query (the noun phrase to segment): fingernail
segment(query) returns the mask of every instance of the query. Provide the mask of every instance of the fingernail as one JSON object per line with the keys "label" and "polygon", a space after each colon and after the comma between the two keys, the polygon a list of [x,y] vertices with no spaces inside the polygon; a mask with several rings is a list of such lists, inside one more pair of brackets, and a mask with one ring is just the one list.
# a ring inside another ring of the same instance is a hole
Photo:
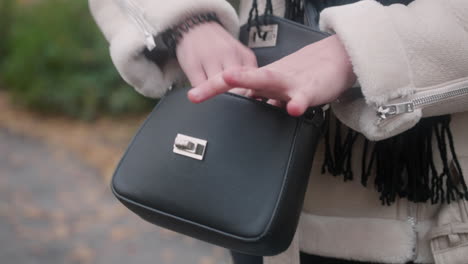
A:
{"label": "fingernail", "polygon": [[199,101],[201,98],[201,92],[197,89],[191,89],[189,92],[189,96],[192,100]]}

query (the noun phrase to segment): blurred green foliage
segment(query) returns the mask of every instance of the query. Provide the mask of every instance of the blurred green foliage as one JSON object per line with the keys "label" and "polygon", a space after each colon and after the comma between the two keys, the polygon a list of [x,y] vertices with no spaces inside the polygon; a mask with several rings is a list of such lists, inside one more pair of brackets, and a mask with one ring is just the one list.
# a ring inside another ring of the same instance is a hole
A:
{"label": "blurred green foliage", "polygon": [[[86,120],[93,119],[100,113],[113,114],[123,114],[147,111],[154,102],[144,98],[123,82],[111,63],[108,50],[108,46],[91,17],[86,0],[42,0],[26,4],[15,4],[13,9],[9,13],[11,21],[9,30],[10,34],[3,46],[8,52],[0,62],[0,77],[7,88],[13,96],[15,102],[42,112],[64,114]],[[3,25],[0,30],[8,30]],[[0,0],[4,3],[11,0]],[[9,12],[5,8],[3,12]]]}
{"label": "blurred green foliage", "polygon": [[2,0],[0,3],[0,63],[2,62],[7,52],[7,42],[9,37],[10,29],[11,17],[11,13],[13,2],[13,0]]}

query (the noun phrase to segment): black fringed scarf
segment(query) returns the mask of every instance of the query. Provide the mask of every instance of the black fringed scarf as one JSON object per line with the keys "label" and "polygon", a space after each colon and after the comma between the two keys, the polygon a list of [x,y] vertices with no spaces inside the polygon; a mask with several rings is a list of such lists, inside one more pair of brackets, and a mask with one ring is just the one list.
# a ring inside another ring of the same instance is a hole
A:
{"label": "black fringed scarf", "polygon": [[[374,185],[379,193],[382,204],[391,205],[398,198],[406,198],[413,202],[449,203],[461,199],[468,199],[468,190],[460,164],[457,158],[454,141],[450,128],[451,116],[447,115],[435,117],[424,118],[413,128],[398,135],[382,141],[372,142],[366,139],[360,134],[353,130],[345,127],[337,119],[331,120],[330,113],[327,113],[325,128],[325,158],[322,167],[322,173],[329,173],[335,176],[342,175],[345,182],[355,179],[352,166],[353,152],[357,138],[362,137],[364,141],[361,160],[361,182],[363,186],[368,186],[370,176],[375,174]],[[440,159],[443,168],[438,172],[435,165],[435,159]],[[434,152],[433,146],[434,138],[439,152]],[[334,140],[332,140],[330,130],[334,128]],[[449,153],[452,157],[452,162],[449,161]]]}

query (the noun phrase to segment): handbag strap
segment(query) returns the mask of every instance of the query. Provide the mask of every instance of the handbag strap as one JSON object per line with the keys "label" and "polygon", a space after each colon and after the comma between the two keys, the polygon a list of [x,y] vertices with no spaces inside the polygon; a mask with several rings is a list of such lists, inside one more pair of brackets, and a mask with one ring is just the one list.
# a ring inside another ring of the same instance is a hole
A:
{"label": "handbag strap", "polygon": [[[302,24],[304,23],[305,7],[306,4],[309,4],[310,1],[304,0],[285,0],[286,4],[285,18]],[[257,28],[258,36],[264,40],[265,40],[267,36],[267,32],[263,32],[260,27],[261,23],[260,24],[259,17],[258,0],[252,0],[252,5],[251,9],[249,13],[248,23],[249,29],[254,22]],[[264,15],[263,14],[264,19],[263,24],[267,24],[266,21],[266,17],[269,15],[273,15],[273,5],[272,0],[266,0]]]}
{"label": "handbag strap", "polygon": [[[259,15],[258,4],[258,0],[253,0],[252,2],[252,6],[250,12],[249,11],[248,25],[249,31],[252,24],[254,22],[257,29],[257,33],[260,38],[264,40],[266,39],[268,33],[267,32],[263,32],[260,27]],[[272,15],[273,13],[273,7],[272,0],[266,0],[265,10],[264,13],[264,17],[268,15]],[[267,24],[263,20],[263,24]]]}
{"label": "handbag strap", "polygon": [[[252,6],[249,15],[249,21],[251,21],[254,14],[257,18],[259,16],[258,7],[258,0],[253,0],[252,2]],[[272,0],[266,0],[265,10],[264,14],[273,14],[273,7]]]}
{"label": "handbag strap", "polygon": [[[286,6],[285,18],[302,23],[306,3],[311,2],[306,0],[285,0]],[[251,9],[249,15],[249,23],[255,19],[257,23],[258,21],[259,14],[258,7],[258,0],[253,0]],[[265,10],[264,15],[273,15],[273,5],[272,0],[266,0]]]}

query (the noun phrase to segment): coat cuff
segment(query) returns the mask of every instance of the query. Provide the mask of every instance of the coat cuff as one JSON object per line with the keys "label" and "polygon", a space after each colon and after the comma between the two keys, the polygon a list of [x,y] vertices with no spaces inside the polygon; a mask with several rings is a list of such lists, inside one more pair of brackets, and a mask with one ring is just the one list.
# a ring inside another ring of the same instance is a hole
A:
{"label": "coat cuff", "polygon": [[[381,140],[395,135],[415,125],[421,119],[421,113],[417,111],[400,118],[395,119],[383,126],[379,124],[379,118],[376,113],[377,107],[392,99],[409,95],[415,91],[411,82],[410,69],[407,61],[407,57],[399,36],[394,27],[390,15],[384,6],[374,0],[365,0],[356,3],[326,9],[321,13],[320,26],[322,30],[337,34],[346,49],[361,87],[360,92],[353,88],[350,96],[345,94],[339,101],[332,104],[332,108],[337,117],[346,125],[362,133],[371,140]],[[360,96],[356,97],[357,92]]]}
{"label": "coat cuff", "polygon": [[362,88],[362,92],[368,104],[382,104],[394,98],[411,94],[414,90],[410,74],[410,70],[404,47],[401,42],[400,38],[393,25],[390,15],[387,11],[387,8],[375,1],[371,0],[366,0],[354,4],[325,9],[321,14],[320,26],[322,30],[336,33],[345,47],[349,55],[352,62],[354,71]]}
{"label": "coat cuff", "polygon": [[[171,59],[164,65],[159,66],[145,56],[143,52],[146,48],[146,37],[136,22],[125,8],[115,0],[89,0],[92,13],[98,25],[110,44],[110,52],[113,63],[123,79],[143,95],[154,98],[161,97],[172,84],[184,79],[184,75],[176,59]],[[127,0],[132,2],[133,11],[141,12],[150,26],[151,35],[156,36],[171,27],[190,17],[201,13],[214,12],[226,30],[236,37],[239,32],[239,26],[238,17],[233,7],[226,0],[174,0],[170,2],[158,0]]]}
{"label": "coat cuff", "polygon": [[[364,0],[353,4],[325,9],[321,14],[320,26],[323,30],[336,33],[343,43],[350,57],[356,75],[361,86],[360,97],[353,98],[345,95],[336,103],[332,103],[332,108],[339,119],[348,126],[362,133],[371,140],[381,140],[399,134],[412,127],[423,117],[434,116],[467,111],[468,96],[462,94],[459,88],[466,87],[468,64],[467,27],[468,1],[460,0],[451,0],[446,3],[436,0],[414,1],[410,5],[394,4],[390,6],[384,6],[373,0]],[[435,101],[430,104],[420,105],[413,109],[402,109],[402,113],[382,119],[377,115],[377,109],[382,106],[395,104],[410,105],[411,101],[425,96],[454,93],[457,89],[461,95]]]}

